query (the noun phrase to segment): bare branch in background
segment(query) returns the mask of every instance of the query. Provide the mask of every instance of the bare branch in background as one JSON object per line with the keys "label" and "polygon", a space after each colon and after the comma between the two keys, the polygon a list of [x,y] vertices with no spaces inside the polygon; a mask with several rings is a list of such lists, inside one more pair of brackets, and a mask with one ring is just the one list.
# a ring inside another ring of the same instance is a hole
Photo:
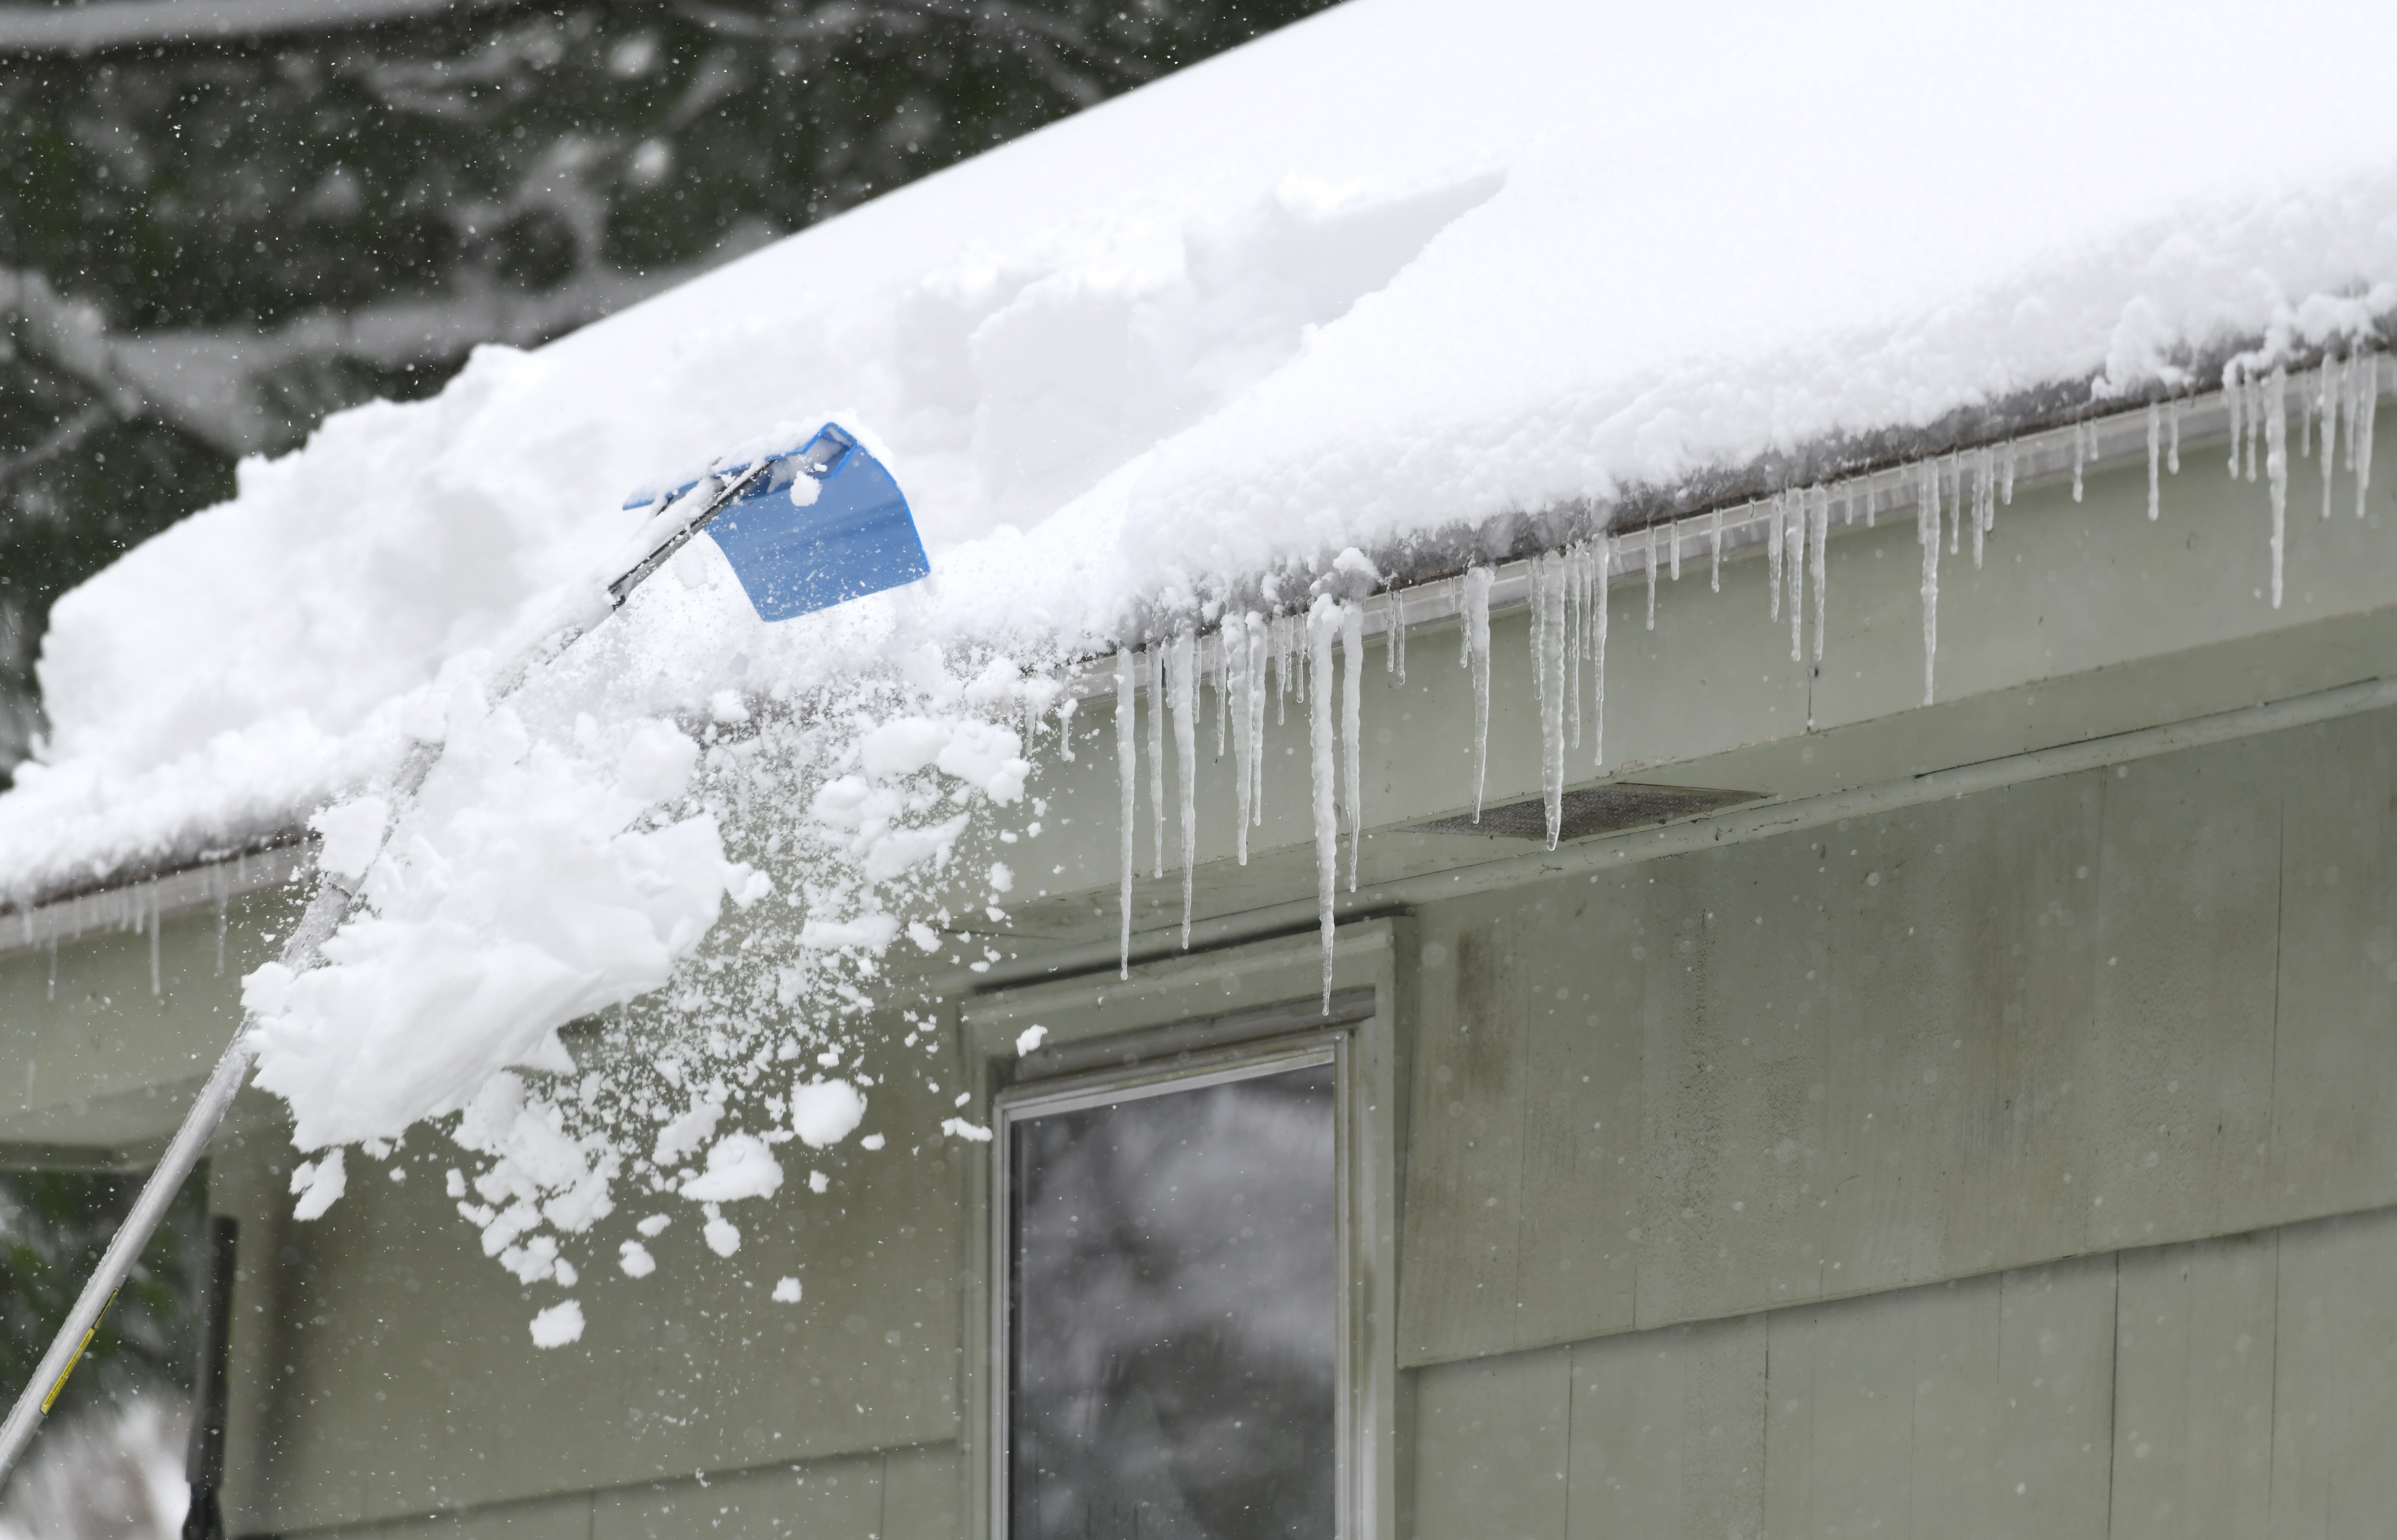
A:
{"label": "bare branch in background", "polygon": [[105,404],[91,403],[61,420],[55,429],[26,450],[12,456],[0,456],[0,489],[5,489],[15,476],[56,460],[79,449],[92,435],[116,419],[114,413]]}
{"label": "bare branch in background", "polygon": [[[588,267],[561,284],[540,291],[466,285],[448,295],[312,315],[263,333],[213,328],[123,335],[109,332],[94,309],[60,299],[43,275],[0,271],[0,319],[13,315],[26,324],[24,351],[74,379],[128,418],[146,412],[231,457],[283,447],[310,426],[279,407],[270,387],[276,376],[296,368],[346,361],[390,368],[455,362],[483,342],[529,347],[688,280],[775,238],[770,227],[748,223],[701,261],[640,275]],[[66,450],[46,443],[0,463],[0,476]],[[106,408],[77,426],[78,442],[110,419]]]}
{"label": "bare branch in background", "polygon": [[840,1],[797,15],[762,16],[690,0],[677,0],[675,9],[686,19],[723,35],[800,45],[848,36],[871,29],[897,35],[920,31],[927,18],[962,23],[979,36],[1011,49],[1040,67],[1049,83],[1085,106],[1113,93],[1065,64],[1059,50],[1075,55],[1112,74],[1116,90],[1156,77],[1154,65],[1100,44],[1071,20],[990,0],[906,0],[905,4]]}

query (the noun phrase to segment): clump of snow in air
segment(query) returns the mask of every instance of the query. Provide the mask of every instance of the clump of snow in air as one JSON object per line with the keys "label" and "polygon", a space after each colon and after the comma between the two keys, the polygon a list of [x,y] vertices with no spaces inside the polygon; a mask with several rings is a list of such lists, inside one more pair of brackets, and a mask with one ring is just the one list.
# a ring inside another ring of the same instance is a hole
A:
{"label": "clump of snow in air", "polygon": [[771,1298],[778,1303],[796,1304],[801,1301],[803,1292],[800,1279],[793,1276],[784,1276],[778,1280],[772,1292]]}
{"label": "clump of snow in air", "polygon": [[1020,1032],[1015,1040],[1015,1050],[1019,1056],[1026,1055],[1038,1049],[1047,1037],[1048,1027],[1036,1024]]}
{"label": "clump of snow in air", "polygon": [[780,1187],[783,1178],[783,1169],[766,1144],[755,1135],[736,1132],[724,1137],[709,1149],[705,1172],[680,1185],[681,1196],[695,1201],[719,1204],[745,1199],[770,1199]]}
{"label": "clump of snow in air", "polygon": [[[533,353],[488,347],[435,399],[338,414],[296,454],[242,465],[235,498],[151,540],[56,605],[39,663],[51,736],[0,802],[0,890],[18,902],[121,871],[271,838],[315,818],[326,870],[355,880],[362,905],[303,976],[269,965],[244,981],[266,1086],[289,1103],[315,1212],[339,1195],[339,1148],[435,1119],[462,1152],[449,1198],[500,1265],[547,1280],[622,1241],[618,1203],[701,1205],[712,1252],[739,1249],[725,1206],[757,1195],[784,1141],[830,1151],[856,1132],[866,1102],[850,1049],[897,959],[988,968],[1013,890],[1036,872],[1043,770],[1069,749],[1073,669],[1118,652],[1145,731],[1082,719],[1078,753],[1118,753],[1124,807],[1147,796],[1156,827],[1122,843],[1123,872],[1188,866],[1199,822],[1228,818],[1249,854],[1266,741],[1306,749],[1323,912],[1365,812],[1357,781],[1358,599],[1489,521],[1559,507],[1596,511],[1536,584],[1544,792],[1604,754],[1605,510],[1619,497],[2056,385],[2128,406],[2224,383],[2192,371],[2228,348],[2259,437],[2276,564],[2291,525],[2286,392],[2316,387],[2288,366],[2326,349],[2341,361],[2348,475],[2381,376],[2363,346],[2397,301],[2397,102],[2379,77],[2397,11],[2353,4],[2307,13],[2333,47],[2285,71],[2218,46],[2254,15],[2217,4],[1639,12],[1529,0],[1481,12],[1469,49],[1438,0],[1357,0],[901,191]],[[656,514],[623,499],[807,436],[828,417],[845,422],[906,489],[932,557],[933,580],[773,626],[759,622],[713,543],[695,540],[602,626],[505,695],[497,669],[625,568]],[[1209,741],[1239,761],[1228,807],[1165,810],[1156,770]],[[1808,580],[1822,637],[1824,493],[1785,500],[1793,646]],[[1933,473],[1916,501],[1989,524],[1986,462]],[[1923,522],[1923,667],[1932,676],[1941,546],[1936,512]],[[1486,581],[1464,583],[1467,657],[1487,711]],[[437,747],[439,767],[408,806],[388,796],[404,758]],[[981,1142],[989,1129],[951,1116],[944,1136]],[[2138,145],[2099,167],[2092,143]]]}
{"label": "clump of snow in air", "polygon": [[652,1255],[640,1241],[627,1239],[619,1244],[619,1266],[621,1271],[628,1277],[638,1279],[649,1276],[656,1270],[656,1264]]}
{"label": "clump of snow in air", "polygon": [[536,1347],[546,1349],[563,1346],[581,1339],[584,1330],[584,1318],[579,1302],[569,1299],[538,1311],[530,1321],[530,1334]]}
{"label": "clump of snow in air", "polygon": [[830,1147],[847,1138],[862,1122],[868,1106],[864,1093],[846,1079],[813,1079],[793,1087],[790,1099],[790,1120],[794,1132],[802,1143],[813,1148]]}
{"label": "clump of snow in air", "polygon": [[289,1190],[299,1198],[293,1210],[295,1219],[305,1221],[320,1218],[345,1193],[347,1183],[344,1151],[338,1147],[328,1150],[315,1160],[300,1162],[293,1170]]}

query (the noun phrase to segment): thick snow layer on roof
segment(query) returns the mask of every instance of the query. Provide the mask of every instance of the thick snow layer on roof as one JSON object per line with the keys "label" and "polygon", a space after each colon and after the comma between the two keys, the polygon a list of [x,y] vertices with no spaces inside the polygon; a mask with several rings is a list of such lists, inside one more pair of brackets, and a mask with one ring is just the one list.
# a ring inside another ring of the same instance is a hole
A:
{"label": "thick snow layer on roof", "polygon": [[2136,391],[2204,341],[2351,327],[2397,277],[2397,101],[2377,74],[2397,31],[2387,6],[2323,5],[2285,35],[2234,4],[1615,7],[1536,0],[1460,10],[1434,0],[1359,0],[958,167],[529,355],[487,350],[437,400],[344,413],[285,460],[244,465],[238,496],[141,547],[57,605],[39,664],[53,736],[0,808],[0,884],[17,897],[282,827],[397,754],[401,699],[596,568],[634,527],[622,497],[844,403],[886,449],[918,513],[937,572],[931,587],[872,602],[883,622],[812,627],[863,636],[1106,639],[1132,612],[1269,569],[1511,509],[1652,486],[1835,435],[1902,426],[2038,384],[2089,379]]}

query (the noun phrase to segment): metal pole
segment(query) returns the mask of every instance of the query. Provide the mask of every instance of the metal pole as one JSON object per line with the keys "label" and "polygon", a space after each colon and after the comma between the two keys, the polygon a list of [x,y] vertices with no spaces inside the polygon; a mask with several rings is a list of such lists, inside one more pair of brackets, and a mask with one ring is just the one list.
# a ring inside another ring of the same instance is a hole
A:
{"label": "metal pole", "polygon": [[[182,1185],[200,1160],[256,1060],[252,1022],[246,1012],[241,1026],[215,1066],[138,1199],[0,1429],[0,1482],[5,1482],[51,1408],[117,1292]],[[543,633],[541,642],[495,676],[497,699],[511,695],[538,666],[556,656],[623,603],[635,588],[770,469],[770,462],[762,460],[720,480],[688,519],[678,524],[633,569],[611,583],[596,618],[589,604],[575,607]],[[330,877],[322,879],[302,917],[279,954],[280,963],[297,973],[317,964],[323,944],[346,917],[355,894]],[[439,757],[438,746],[420,745],[408,754],[393,781],[394,802],[401,806],[419,790]]]}

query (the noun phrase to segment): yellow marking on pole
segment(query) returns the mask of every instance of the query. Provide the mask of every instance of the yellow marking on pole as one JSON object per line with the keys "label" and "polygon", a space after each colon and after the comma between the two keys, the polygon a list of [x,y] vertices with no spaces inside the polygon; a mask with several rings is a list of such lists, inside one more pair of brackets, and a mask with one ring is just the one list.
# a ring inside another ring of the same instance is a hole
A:
{"label": "yellow marking on pole", "polygon": [[50,1389],[41,1407],[42,1414],[47,1415],[63,1389],[69,1378],[96,1334],[100,1324],[103,1321],[116,1296],[116,1292],[113,1292],[108,1302],[103,1306]]}

